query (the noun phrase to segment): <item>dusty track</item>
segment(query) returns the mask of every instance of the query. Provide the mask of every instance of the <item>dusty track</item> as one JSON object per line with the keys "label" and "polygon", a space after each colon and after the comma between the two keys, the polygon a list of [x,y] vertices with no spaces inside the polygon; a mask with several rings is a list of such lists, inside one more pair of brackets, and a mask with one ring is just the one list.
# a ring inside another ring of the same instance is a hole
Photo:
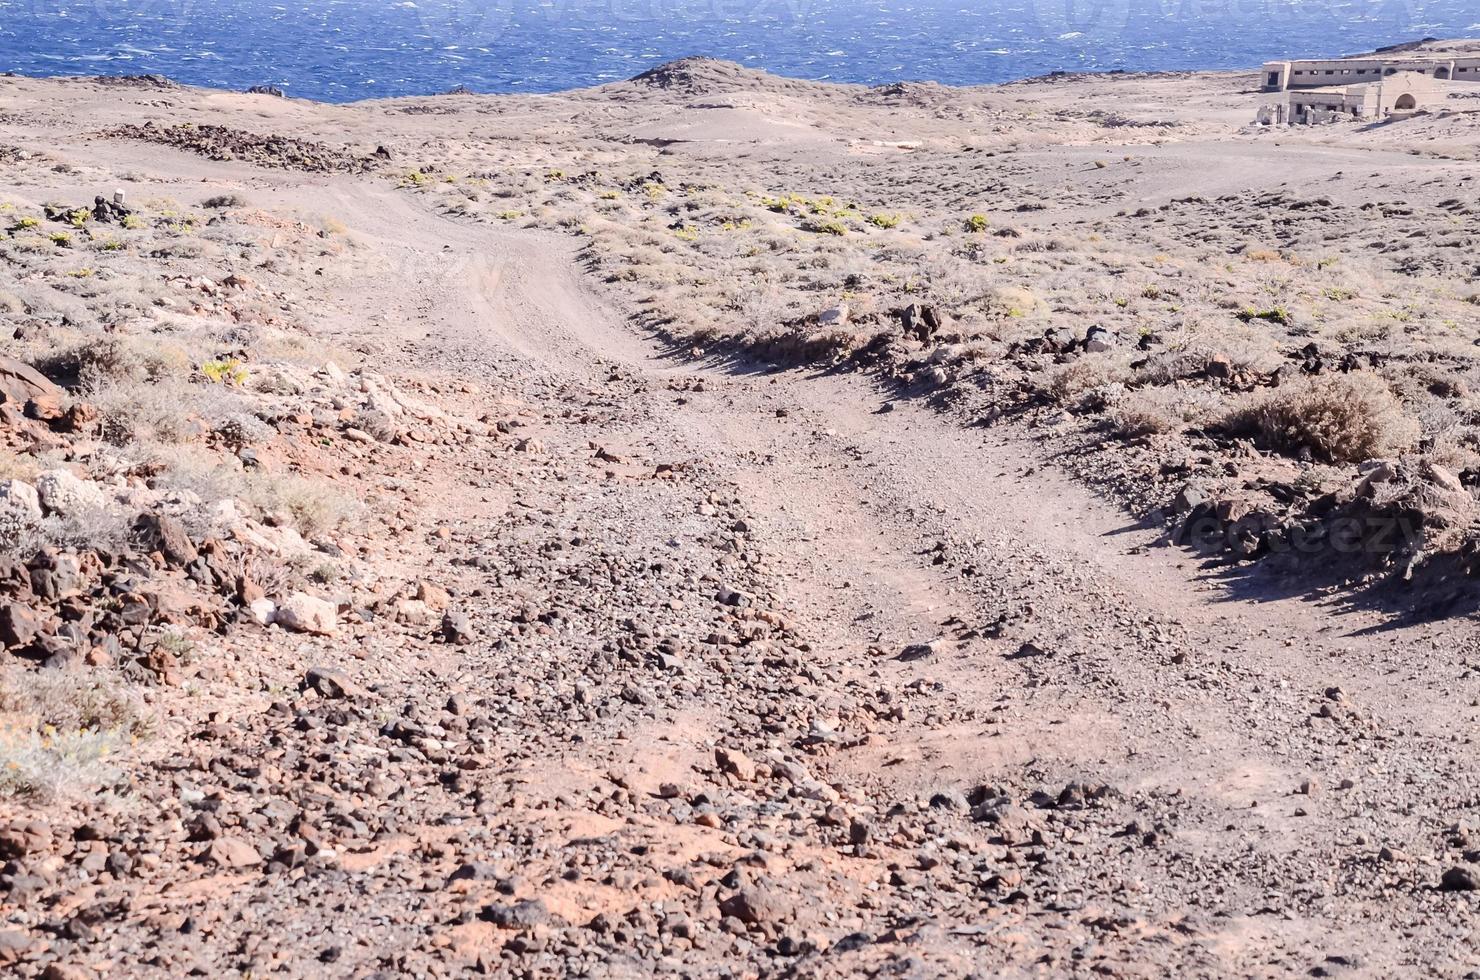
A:
{"label": "dusty track", "polygon": [[[163,853],[151,874],[112,882],[98,936],[70,937],[68,915],[93,899],[67,894],[54,928],[101,969],[342,975],[494,973],[526,975],[1125,975],[1462,974],[1475,968],[1470,896],[1437,890],[1445,869],[1480,861],[1472,739],[1480,708],[1473,623],[1402,623],[1344,593],[1308,596],[1257,574],[1225,577],[1060,472],[1042,446],[1011,425],[985,429],[858,376],[691,357],[637,331],[567,236],[454,221],[383,178],[318,177],[205,161],[155,147],[59,135],[58,145],[90,171],[55,178],[61,197],[87,201],[103,174],[138,171],[137,196],[237,189],[270,215],[334,218],[354,245],[311,279],[318,334],[388,372],[430,379],[453,412],[513,426],[483,442],[384,447],[358,488],[393,511],[370,557],[385,581],[443,583],[468,607],[479,635],[459,646],[376,620],[324,641],[258,631],[229,639],[259,687],[228,685],[230,725],[193,718],[186,743],[148,746],[133,842]],[[1145,151],[1161,164],[1094,216],[1179,193],[1248,190],[1244,161],[1285,162],[1268,146],[1232,151],[1217,145]],[[185,834],[184,786],[197,787],[249,846],[243,870],[221,872]],[[1291,171],[1252,166],[1264,187],[1342,167],[1449,168],[1394,152],[1313,147]],[[371,691],[355,704],[302,695],[297,686],[307,663],[329,663]],[[749,882],[768,882],[787,902],[745,924],[724,905]],[[270,870],[299,837],[337,856]],[[1052,147],[1043,159],[1086,169],[1104,149]],[[740,747],[768,772],[723,771],[715,750]],[[514,902],[540,902],[550,921],[498,921]],[[224,95],[242,112],[298,112]],[[719,600],[732,586],[750,592],[748,608]]]}
{"label": "dusty track", "polygon": [[[1119,900],[1153,909],[1199,908],[1218,917],[1216,945],[1226,965],[1265,963],[1275,947],[1324,943],[1339,956],[1355,951],[1377,973],[1428,953],[1364,932],[1364,905],[1333,900],[1342,865],[1375,862],[1379,848],[1426,852],[1450,820],[1410,808],[1414,782],[1464,781],[1468,755],[1453,705],[1472,701],[1474,681],[1460,676],[1474,637],[1466,626],[1391,627],[1374,611],[1334,612],[1318,601],[1259,597],[1260,583],[1225,583],[1044,464],[1034,446],[1009,432],[970,431],[924,406],[889,401],[865,378],[687,366],[630,330],[578,274],[572,249],[559,239],[470,228],[421,212],[391,195],[347,186],[334,197],[338,214],[401,261],[406,276],[362,295],[367,315],[410,286],[415,291],[403,318],[427,332],[410,346],[417,361],[475,375],[511,372],[617,392],[627,421],[612,436],[622,450],[705,459],[757,517],[751,534],[778,582],[778,603],[815,637],[819,708],[855,685],[933,690],[939,707],[893,729],[883,743],[840,756],[828,771],[867,783],[882,799],[902,799],[998,778],[1099,782],[1173,802],[1172,858],[1147,863],[1135,898],[1115,887]],[[1443,868],[1433,867],[1389,911],[1399,923],[1425,914],[1422,893]],[[1364,732],[1352,737],[1318,714],[1337,701],[1358,705]],[[982,632],[916,661],[896,659],[903,648],[954,634]],[[1271,910],[1268,893],[1299,881],[1302,898]],[[990,710],[992,722],[950,720],[962,706]],[[663,388],[677,378],[703,387],[678,398]],[[657,764],[634,739],[634,765]],[[1069,889],[1087,904],[1107,900],[1078,886]]]}

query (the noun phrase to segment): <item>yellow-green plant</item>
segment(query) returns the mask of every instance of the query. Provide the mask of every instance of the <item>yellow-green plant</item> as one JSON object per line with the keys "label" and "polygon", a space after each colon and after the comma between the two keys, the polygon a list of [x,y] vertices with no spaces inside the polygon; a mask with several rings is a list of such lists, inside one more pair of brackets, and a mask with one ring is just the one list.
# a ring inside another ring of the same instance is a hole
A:
{"label": "yellow-green plant", "polygon": [[208,382],[215,384],[228,384],[238,386],[244,385],[248,378],[247,370],[240,360],[236,358],[217,359],[209,360],[201,365],[201,372]]}

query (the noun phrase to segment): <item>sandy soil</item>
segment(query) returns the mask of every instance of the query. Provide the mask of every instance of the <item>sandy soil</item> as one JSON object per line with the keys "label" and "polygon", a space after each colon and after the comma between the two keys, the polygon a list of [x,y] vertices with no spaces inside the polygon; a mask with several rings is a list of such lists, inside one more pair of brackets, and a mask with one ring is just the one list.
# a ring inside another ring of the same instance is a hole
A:
{"label": "sandy soil", "polygon": [[[922,213],[1010,215],[1021,241],[1080,234],[1065,251],[1167,250],[1191,304],[1221,275],[1240,296],[1258,288],[1199,259],[1255,240],[1305,251],[1308,211],[1254,207],[1261,194],[1325,195],[1342,214],[1319,231],[1344,258],[1374,239],[1396,241],[1454,197],[1473,209],[1477,131],[1468,111],[1392,127],[1252,133],[1252,78],[1215,75],[1061,79],[962,92],[921,85],[885,92],[788,82],[703,63],[647,81],[540,99],[454,96],[337,107],[216,92],[0,78],[0,138],[16,213],[118,190],[162,224],[222,193],[219,248],[96,247],[88,293],[63,290],[81,242],[8,264],[20,356],[57,331],[186,338],[181,321],[140,313],[98,318],[105,300],[128,288],[152,297],[205,274],[251,276],[261,307],[164,307],[259,375],[299,370],[299,390],[243,392],[273,430],[258,441],[272,474],[312,474],[362,503],[342,526],[309,537],[340,622],[323,636],[226,616],[211,630],[186,622],[191,657],[139,687],[153,724],[103,780],[0,801],[0,959],[19,975],[549,976],[1466,975],[1480,967],[1474,945],[1476,632],[1463,604],[1437,615],[1417,596],[1175,546],[1160,505],[1195,472],[1357,484],[1362,471],[1182,429],[1140,441],[1107,436],[1089,410],[1002,414],[1007,340],[981,340],[992,376],[943,376],[927,347],[904,357],[773,357],[739,328],[699,330],[724,308],[688,268],[744,279],[742,257],[670,258],[673,293],[656,316],[651,283],[610,275],[636,259],[569,214],[593,214],[603,188],[662,167],[669,200],[686,181],[819,193],[827,182],[913,214],[902,230],[932,248]],[[388,379],[432,406],[393,439],[362,442],[331,411],[357,396],[319,368],[329,358]],[[1414,245],[1455,265],[1403,279],[1416,323],[1466,310],[1473,249]],[[1383,343],[1467,356],[1477,337],[1471,315],[1450,328],[1393,333]],[[45,451],[100,480],[107,439],[82,432]],[[538,191],[451,198],[477,172],[494,188],[516,157]],[[229,126],[201,156],[195,134],[119,130],[151,123]],[[266,342],[277,329],[299,336],[299,367]],[[71,662],[24,671],[118,672],[119,665]],[[1279,258],[1283,282],[1327,273]],[[296,138],[290,156],[241,132]],[[1361,211],[1372,200],[1403,200],[1411,214]],[[804,329],[843,294],[818,292]],[[1387,290],[1361,299],[1375,309],[1402,309]],[[186,452],[220,452],[216,441],[184,437]],[[876,249],[852,226],[839,248]],[[1051,322],[1086,324],[1059,300]],[[868,284],[844,297],[865,318]],[[1447,599],[1469,588],[1445,565]]]}

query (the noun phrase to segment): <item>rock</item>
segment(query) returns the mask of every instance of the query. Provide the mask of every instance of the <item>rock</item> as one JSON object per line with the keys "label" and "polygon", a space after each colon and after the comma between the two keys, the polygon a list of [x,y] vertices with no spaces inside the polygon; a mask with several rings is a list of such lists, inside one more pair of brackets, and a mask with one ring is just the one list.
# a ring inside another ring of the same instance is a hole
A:
{"label": "rock", "polygon": [[286,98],[284,90],[276,86],[270,85],[254,85],[246,90],[246,94],[263,95],[279,98]]}
{"label": "rock", "polygon": [[912,304],[902,310],[899,315],[903,332],[906,336],[911,336],[923,344],[928,341],[941,330],[942,322],[934,307],[927,305]]}
{"label": "rock", "polygon": [[475,637],[468,616],[460,611],[449,610],[442,616],[441,631],[446,642],[454,644],[463,644],[470,643]]}
{"label": "rock", "polygon": [[42,472],[36,478],[35,485],[41,505],[50,514],[65,516],[106,508],[108,500],[101,487],[91,481],[84,480],[67,470],[55,469]]}
{"label": "rock", "polygon": [[1194,484],[1189,483],[1182,488],[1173,500],[1172,505],[1177,514],[1191,511],[1208,502],[1209,498],[1203,490]]}
{"label": "rock", "polygon": [[159,551],[171,566],[184,566],[193,563],[200,555],[179,519],[165,515],[146,513],[140,515],[135,524],[135,530],[148,550]]}
{"label": "rock", "polygon": [[1464,891],[1466,892],[1480,890],[1480,881],[1470,869],[1460,866],[1454,866],[1445,871],[1441,877],[1440,890],[1449,892]]}
{"label": "rock", "polygon": [[499,903],[486,906],[480,911],[479,917],[501,928],[518,929],[528,929],[547,924],[550,920],[550,914],[543,900],[535,899],[506,904]]}
{"label": "rock", "polygon": [[275,620],[277,605],[271,599],[264,597],[259,597],[249,601],[246,607],[249,617],[255,622],[262,626],[271,625]]}
{"label": "rock", "polygon": [[463,864],[450,875],[449,882],[462,881],[494,881],[499,879],[497,868],[491,863],[480,861],[472,861]]}
{"label": "rock", "polygon": [[723,747],[715,747],[715,759],[721,771],[728,773],[745,782],[754,781],[756,774],[756,765],[747,757],[737,750]]}
{"label": "rock", "polygon": [[302,592],[295,592],[277,608],[274,619],[277,624],[291,631],[331,636],[337,629],[337,618],[334,604]]}
{"label": "rock", "polygon": [[451,597],[446,589],[426,581],[418,582],[415,598],[425,603],[430,609],[440,612],[445,610],[451,605]]}
{"label": "rock", "polygon": [[722,588],[716,593],[715,600],[723,605],[739,608],[746,608],[752,605],[753,600],[749,595],[741,591]]}
{"label": "rock", "polygon": [[312,667],[306,672],[301,687],[306,690],[311,689],[317,692],[322,697],[330,699],[339,699],[359,697],[365,692],[344,672],[328,667]]}
{"label": "rock", "polygon": [[19,360],[0,354],[0,405],[13,405],[18,409],[24,407],[27,415],[33,418],[50,420],[61,416],[62,390],[30,366]]}
{"label": "rock", "polygon": [[433,618],[433,611],[427,603],[418,599],[401,599],[394,607],[394,621],[400,624],[411,626],[422,626],[431,622]]}
{"label": "rock", "polygon": [[1444,490],[1455,493],[1467,493],[1466,489],[1458,477],[1449,469],[1431,461],[1425,461],[1423,468],[1424,474],[1428,481]]}
{"label": "rock", "polygon": [[851,312],[848,304],[838,304],[840,305],[822,311],[817,318],[819,326],[842,326],[848,322]]}
{"label": "rock", "polygon": [[0,644],[9,647],[20,647],[31,643],[36,637],[44,624],[44,620],[36,610],[20,603],[0,603]]}
{"label": "rock", "polygon": [[1085,340],[1085,350],[1092,353],[1109,351],[1118,344],[1118,339],[1109,329],[1099,326],[1094,326],[1088,329]]}
{"label": "rock", "polygon": [[749,925],[784,921],[794,915],[794,904],[783,894],[773,887],[755,886],[741,889],[720,902],[720,910],[723,915],[733,917]]}
{"label": "rock", "polygon": [[0,965],[13,964],[30,953],[36,945],[26,933],[18,929],[0,929]]}
{"label": "rock", "polygon": [[1230,379],[1233,375],[1233,365],[1231,359],[1226,355],[1219,353],[1209,357],[1204,366],[1204,371],[1209,377],[1221,379]]}
{"label": "rock", "polygon": [[256,848],[242,838],[226,836],[218,838],[212,842],[205,854],[206,859],[223,868],[239,869],[262,865],[262,859]]}
{"label": "rock", "polygon": [[33,521],[39,521],[43,515],[43,510],[38,492],[32,485],[17,479],[0,480],[0,506],[8,506],[17,510],[23,515]]}

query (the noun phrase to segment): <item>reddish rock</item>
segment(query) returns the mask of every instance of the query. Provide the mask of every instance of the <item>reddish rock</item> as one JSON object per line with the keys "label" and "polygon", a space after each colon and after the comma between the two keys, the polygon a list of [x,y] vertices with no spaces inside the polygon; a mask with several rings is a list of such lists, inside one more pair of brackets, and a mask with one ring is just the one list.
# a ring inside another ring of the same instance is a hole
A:
{"label": "reddish rock", "polygon": [[30,366],[21,361],[0,354],[0,404],[25,406],[27,415],[32,418],[43,419],[59,418],[62,414],[61,404],[62,390]]}
{"label": "reddish rock", "polygon": [[9,647],[20,647],[31,643],[42,629],[43,621],[39,613],[34,609],[20,603],[0,603],[0,644]]}

